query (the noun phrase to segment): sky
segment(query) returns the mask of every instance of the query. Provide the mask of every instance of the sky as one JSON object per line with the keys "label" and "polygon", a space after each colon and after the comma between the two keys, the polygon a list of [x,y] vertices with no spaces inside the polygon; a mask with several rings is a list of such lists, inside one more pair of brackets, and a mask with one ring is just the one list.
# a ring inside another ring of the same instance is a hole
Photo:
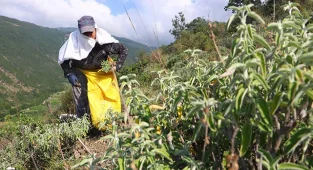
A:
{"label": "sky", "polygon": [[174,37],[168,31],[173,28],[172,24],[172,20],[179,12],[183,12],[187,23],[198,17],[202,17],[214,21],[227,21],[232,12],[227,12],[223,9],[227,4],[228,0],[0,0],[0,15],[9,17],[43,26],[52,28],[65,27],[77,27],[77,20],[84,15],[89,15],[93,16],[98,26],[106,30],[111,34],[115,36],[127,38],[148,45],[158,47],[162,45],[166,45],[174,41]]}

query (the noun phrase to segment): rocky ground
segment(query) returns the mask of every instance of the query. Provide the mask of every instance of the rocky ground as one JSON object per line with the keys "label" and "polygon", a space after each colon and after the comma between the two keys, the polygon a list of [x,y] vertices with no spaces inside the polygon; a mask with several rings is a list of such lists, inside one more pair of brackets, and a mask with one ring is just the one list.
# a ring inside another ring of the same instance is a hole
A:
{"label": "rocky ground", "polygon": [[[101,140],[99,139],[103,136],[97,136],[99,137],[87,138],[76,142],[76,145],[73,150],[75,160],[80,160],[82,161],[92,154],[95,154],[96,157],[101,157],[109,146],[109,144],[107,141]],[[97,167],[107,168],[111,166],[109,162],[105,162],[105,163],[98,164]]]}

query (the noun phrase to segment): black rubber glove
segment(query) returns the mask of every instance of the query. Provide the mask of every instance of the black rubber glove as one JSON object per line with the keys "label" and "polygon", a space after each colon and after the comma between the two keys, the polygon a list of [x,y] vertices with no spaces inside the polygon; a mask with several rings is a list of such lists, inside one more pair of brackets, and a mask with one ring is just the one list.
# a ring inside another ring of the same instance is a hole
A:
{"label": "black rubber glove", "polygon": [[72,85],[73,86],[79,86],[80,85],[77,78],[74,74],[71,74],[67,76],[68,80]]}

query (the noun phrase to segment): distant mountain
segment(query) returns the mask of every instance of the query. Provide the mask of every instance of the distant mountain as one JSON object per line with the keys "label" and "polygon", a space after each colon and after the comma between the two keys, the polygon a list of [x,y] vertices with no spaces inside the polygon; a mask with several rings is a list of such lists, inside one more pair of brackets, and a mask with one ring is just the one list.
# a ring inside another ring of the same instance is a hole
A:
{"label": "distant mountain", "polygon": [[[0,16],[0,100],[0,120],[4,115],[16,113],[20,109],[39,104],[54,92],[62,91],[67,80],[63,78],[63,72],[57,62],[58,54],[59,49],[65,41],[66,32],[72,31],[69,28],[59,29],[44,27],[10,18],[2,16]],[[126,65],[136,61],[137,61],[136,56],[140,50],[148,52],[149,48],[144,45],[127,39],[116,37],[119,41],[129,48],[129,56]]]}

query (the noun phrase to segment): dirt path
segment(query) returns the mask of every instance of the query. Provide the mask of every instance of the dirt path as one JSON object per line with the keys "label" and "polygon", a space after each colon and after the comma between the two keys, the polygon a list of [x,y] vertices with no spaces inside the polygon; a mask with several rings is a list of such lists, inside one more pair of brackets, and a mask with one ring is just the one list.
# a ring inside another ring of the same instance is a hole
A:
{"label": "dirt path", "polygon": [[10,141],[6,139],[0,138],[0,150],[4,149],[4,147],[6,147],[10,142]]}
{"label": "dirt path", "polygon": [[100,137],[96,137],[98,138],[94,138],[84,139],[80,141],[77,141],[76,146],[74,149],[74,155],[76,159],[81,159],[90,154],[96,154],[97,157],[102,155],[106,150],[107,149],[109,144],[106,142],[102,140],[100,140]]}
{"label": "dirt path", "polygon": [[[92,154],[95,154],[96,157],[101,157],[109,147],[109,143],[106,141],[100,139],[106,135],[100,135],[96,137],[90,137],[76,141],[76,145],[73,150],[74,154],[74,158],[79,161],[78,162],[83,160]],[[109,169],[107,168],[112,167],[111,164],[111,162],[105,162],[100,164],[99,165],[98,163],[97,168],[104,168]]]}

